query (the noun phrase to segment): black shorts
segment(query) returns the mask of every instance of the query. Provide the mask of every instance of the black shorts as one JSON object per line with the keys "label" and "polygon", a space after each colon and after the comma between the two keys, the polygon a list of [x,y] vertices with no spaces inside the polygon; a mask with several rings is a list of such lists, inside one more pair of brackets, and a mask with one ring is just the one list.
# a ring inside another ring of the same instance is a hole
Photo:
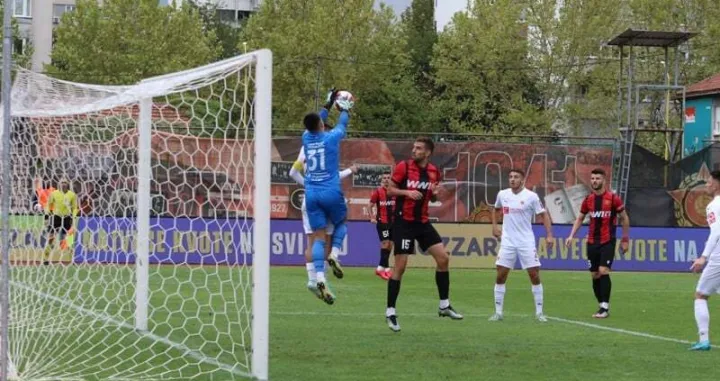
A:
{"label": "black shorts", "polygon": [[50,219],[51,222],[48,226],[48,231],[55,234],[60,233],[67,234],[70,229],[71,229],[73,224],[73,220],[72,216],[67,216],[63,217],[59,216],[51,216]]}
{"label": "black shorts", "polygon": [[415,241],[418,242],[420,250],[424,252],[432,246],[442,242],[442,239],[430,222],[426,223],[408,222],[403,220],[399,220],[394,223],[392,231],[394,248],[394,254],[415,254]]}
{"label": "black shorts", "polygon": [[378,223],[376,224],[376,228],[378,235],[378,237],[381,242],[389,240],[392,240],[392,227],[390,224]]}
{"label": "black shorts", "polygon": [[614,260],[616,245],[616,240],[614,239],[604,244],[587,244],[587,252],[589,268],[589,271],[593,272],[597,272],[600,266],[611,268]]}

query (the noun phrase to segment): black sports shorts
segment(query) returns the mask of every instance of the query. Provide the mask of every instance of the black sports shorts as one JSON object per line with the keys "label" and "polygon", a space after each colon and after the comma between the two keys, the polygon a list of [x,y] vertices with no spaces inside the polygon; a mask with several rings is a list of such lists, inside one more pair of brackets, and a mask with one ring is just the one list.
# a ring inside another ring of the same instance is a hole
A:
{"label": "black sports shorts", "polygon": [[378,223],[377,222],[376,227],[377,231],[379,240],[382,242],[383,241],[392,240],[392,227],[390,224]]}
{"label": "black sports shorts", "polygon": [[398,218],[393,225],[392,234],[395,255],[402,254],[415,254],[415,241],[417,241],[420,249],[424,252],[429,248],[439,243],[442,243],[442,239],[431,223],[408,222]]}
{"label": "black sports shorts", "polygon": [[67,234],[72,227],[73,223],[73,219],[72,216],[67,216],[63,217],[54,215],[49,218],[51,222],[48,226],[48,231],[55,234],[60,233]]}
{"label": "black sports shorts", "polygon": [[611,268],[614,260],[616,245],[616,240],[615,239],[603,244],[587,244],[587,251],[589,271],[593,272],[597,272],[600,266]]}

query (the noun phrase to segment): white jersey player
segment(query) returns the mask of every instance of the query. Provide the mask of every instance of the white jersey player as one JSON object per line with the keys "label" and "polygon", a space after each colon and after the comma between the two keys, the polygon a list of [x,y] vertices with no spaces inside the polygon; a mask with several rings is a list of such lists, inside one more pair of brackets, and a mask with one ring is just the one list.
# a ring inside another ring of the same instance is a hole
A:
{"label": "white jersey player", "polygon": [[707,221],[710,228],[710,233],[701,256],[692,264],[691,271],[698,272],[702,270],[702,274],[696,287],[694,309],[696,321],[699,333],[699,341],[692,346],[689,350],[700,351],[706,351],[711,349],[709,334],[709,319],[708,300],[710,295],[720,291],[720,171],[711,171],[711,178],[707,184],[707,191],[714,197],[706,208]]}
{"label": "white jersey player", "polygon": [[[316,281],[311,251],[314,243],[314,241],[307,213],[305,200],[303,198],[301,210],[303,226],[307,239],[307,244],[305,252],[306,266],[308,274],[308,289],[314,293],[318,290],[315,285]],[[301,147],[298,157],[290,171],[289,174],[298,184],[304,185],[304,175],[306,163],[306,159],[304,151],[304,147]],[[326,252],[326,257],[334,275],[339,278],[342,278],[344,274],[338,258],[339,248],[331,248],[328,244]],[[356,167],[353,166],[344,170],[339,173],[340,179],[343,179],[351,175],[356,171]],[[326,242],[330,242],[334,229],[332,223],[328,223],[326,227],[326,232],[329,237]]]}
{"label": "white jersey player", "polygon": [[[519,257],[522,268],[527,270],[532,286],[532,291],[536,308],[536,318],[543,322],[548,321],[543,313],[543,288],[539,274],[540,263],[537,255],[535,238],[532,228],[532,223],[536,215],[541,215],[546,231],[546,244],[551,247],[553,240],[550,219],[537,194],[524,187],[524,172],[515,168],[509,172],[509,188],[503,190],[498,193],[495,206],[491,213],[493,229],[493,235],[500,240],[501,245],[496,262],[497,274],[494,290],[495,302],[495,313],[489,320],[494,321],[503,320],[503,310],[505,287],[508,275]],[[496,211],[503,211],[502,229],[497,225]]]}

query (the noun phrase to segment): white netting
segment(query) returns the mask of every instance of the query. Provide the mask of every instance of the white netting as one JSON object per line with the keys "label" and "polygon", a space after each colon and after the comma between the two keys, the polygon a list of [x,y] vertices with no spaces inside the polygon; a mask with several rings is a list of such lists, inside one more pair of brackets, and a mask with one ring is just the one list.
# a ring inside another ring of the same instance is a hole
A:
{"label": "white netting", "polygon": [[[12,96],[13,133],[12,137],[12,233],[10,303],[10,356],[21,380],[118,379],[239,379],[250,375],[251,270],[247,263],[251,249],[254,142],[253,134],[256,55],[252,53],[200,68],[146,80],[132,86],[104,86],[70,83],[23,70],[17,73]],[[138,186],[138,154],[141,107],[149,106],[152,124],[151,143],[150,223],[147,331],[136,329],[137,292],[136,246]],[[58,187],[60,179],[67,179],[79,202],[80,212],[68,240],[59,236],[47,258],[44,252],[50,235],[45,217],[35,209],[36,188]]]}

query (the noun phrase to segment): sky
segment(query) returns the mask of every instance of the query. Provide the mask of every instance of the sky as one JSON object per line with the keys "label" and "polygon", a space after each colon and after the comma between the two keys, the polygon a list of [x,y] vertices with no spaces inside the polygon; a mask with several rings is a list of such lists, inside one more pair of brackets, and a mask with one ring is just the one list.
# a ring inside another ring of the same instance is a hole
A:
{"label": "sky", "polygon": [[[437,7],[436,8],[436,17],[438,30],[442,30],[456,12],[466,9],[468,0],[436,0]],[[400,14],[411,4],[412,0],[379,0],[393,7],[398,15]]]}

